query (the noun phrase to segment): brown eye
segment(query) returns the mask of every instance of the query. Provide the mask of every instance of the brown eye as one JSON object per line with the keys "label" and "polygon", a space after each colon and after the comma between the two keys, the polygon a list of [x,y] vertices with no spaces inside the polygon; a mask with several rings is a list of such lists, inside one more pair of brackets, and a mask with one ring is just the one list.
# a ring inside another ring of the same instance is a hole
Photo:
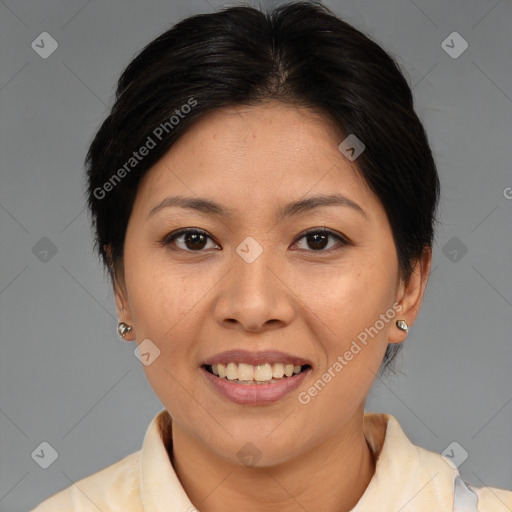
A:
{"label": "brown eye", "polygon": [[310,249],[313,251],[328,252],[333,248],[332,246],[325,250],[329,243],[330,238],[334,239],[339,243],[337,244],[342,246],[350,244],[343,237],[334,232],[330,230],[324,229],[312,230],[306,233],[299,238],[299,240],[305,239],[308,247]]}
{"label": "brown eye", "polygon": [[[164,246],[175,246],[179,250],[190,252],[203,252],[204,249],[219,247],[207,233],[199,229],[187,228],[170,234],[160,243]],[[344,237],[330,230],[324,229],[316,229],[303,234],[298,240],[306,240],[307,247],[298,249],[312,252],[329,252],[336,248],[336,244],[329,246],[329,239],[337,240],[337,246],[343,246],[351,244]],[[207,247],[209,239],[213,242],[213,246]]]}
{"label": "brown eye", "polygon": [[180,242],[182,246],[177,248],[191,252],[199,252],[206,248],[207,242],[211,237],[201,230],[193,229],[182,229],[175,233],[174,233],[167,237],[162,241],[162,245],[167,246],[172,244],[177,245],[176,242]]}

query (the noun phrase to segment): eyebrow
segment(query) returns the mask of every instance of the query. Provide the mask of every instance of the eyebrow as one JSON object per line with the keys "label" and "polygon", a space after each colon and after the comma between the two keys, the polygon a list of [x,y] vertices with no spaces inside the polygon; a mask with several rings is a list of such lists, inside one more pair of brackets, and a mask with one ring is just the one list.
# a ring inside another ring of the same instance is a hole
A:
{"label": "eyebrow", "polygon": [[[286,218],[304,213],[320,207],[331,206],[341,206],[350,208],[366,217],[368,217],[361,206],[342,194],[334,194],[330,195],[317,195],[304,199],[291,202],[280,209],[277,214],[277,220],[280,221]],[[229,219],[235,216],[235,211],[225,207],[214,201],[204,198],[194,198],[182,196],[170,196],[164,199],[151,210],[148,216],[149,217],[166,208],[176,207],[198,211],[205,214],[213,215]]]}

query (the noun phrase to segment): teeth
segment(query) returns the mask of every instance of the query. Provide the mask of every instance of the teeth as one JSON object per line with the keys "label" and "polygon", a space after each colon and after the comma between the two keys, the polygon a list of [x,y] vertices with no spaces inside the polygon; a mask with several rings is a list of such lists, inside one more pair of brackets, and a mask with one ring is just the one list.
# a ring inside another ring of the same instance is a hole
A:
{"label": "teeth", "polygon": [[258,365],[254,367],[254,380],[259,381],[268,381],[272,379],[272,368],[270,364],[267,363],[262,365]]}
{"label": "teeth", "polygon": [[238,381],[243,384],[266,383],[274,381],[300,373],[302,366],[298,365],[278,363],[271,364],[267,363],[260,365],[253,365],[245,363],[238,363],[231,362],[226,365],[221,363],[211,365],[211,369],[213,374],[231,381]]}
{"label": "teeth", "polygon": [[282,378],[284,375],[284,367],[283,363],[275,363],[272,367],[272,377],[275,378]]}
{"label": "teeth", "polygon": [[229,362],[226,368],[226,378],[229,380],[233,380],[238,379],[238,367],[237,363]]}
{"label": "teeth", "polygon": [[[241,363],[238,366],[238,379],[242,381],[252,381],[254,378],[255,372],[255,368],[253,365]],[[264,380],[262,379],[256,379],[259,380]]]}

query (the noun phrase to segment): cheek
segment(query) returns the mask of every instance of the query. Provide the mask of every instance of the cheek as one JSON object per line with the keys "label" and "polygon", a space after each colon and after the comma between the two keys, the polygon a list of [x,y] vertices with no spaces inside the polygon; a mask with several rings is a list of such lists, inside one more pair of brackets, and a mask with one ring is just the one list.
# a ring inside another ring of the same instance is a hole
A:
{"label": "cheek", "polygon": [[[378,261],[365,259],[364,255],[357,254],[342,266],[331,267],[323,274],[318,272],[315,276],[316,287],[309,286],[305,283],[311,283],[310,277],[301,285],[302,290],[301,294],[306,304],[322,322],[323,327],[328,336],[323,336],[319,339],[329,340],[332,348],[341,349],[361,332],[373,325],[392,305],[394,300],[395,278],[395,271],[386,271],[386,267],[391,269],[395,267]],[[382,329],[384,336],[388,330]]]}
{"label": "cheek", "polygon": [[199,413],[190,414],[191,375],[194,375],[196,358],[194,353],[195,347],[193,340],[198,338],[200,323],[197,318],[197,310],[200,306],[200,300],[206,293],[204,280],[191,278],[189,269],[186,276],[174,271],[167,265],[162,266],[156,257],[154,261],[147,257],[130,257],[126,263],[126,280],[133,323],[136,328],[136,333],[138,344],[147,339],[156,345],[158,356],[148,365],[141,365],[150,385],[175,420],[180,422],[185,415],[195,416]]}
{"label": "cheek", "polygon": [[[309,414],[311,418],[326,418],[325,404],[329,404],[327,415],[334,421],[351,414],[365,398],[380,368],[388,342],[388,334],[394,315],[393,309],[396,272],[385,269],[394,269],[392,251],[387,259],[383,255],[378,259],[371,255],[357,254],[344,265],[329,270],[329,281],[321,279],[317,282],[322,293],[309,295],[308,308],[312,310],[317,320],[311,321],[316,327],[315,335],[322,347],[325,359],[314,380],[303,390],[300,403],[310,407]],[[320,423],[316,427],[324,428]]]}
{"label": "cheek", "polygon": [[158,338],[162,331],[171,329],[177,318],[183,317],[187,308],[185,301],[189,293],[189,283],[184,272],[180,275],[167,260],[166,262],[161,249],[152,249],[141,244],[138,248],[127,235],[125,255],[125,277],[129,298],[129,303],[132,319],[140,335]]}
{"label": "cheek", "polygon": [[176,397],[184,394],[178,383],[188,384],[191,378],[195,378],[200,348],[196,341],[204,337],[201,332],[210,314],[208,302],[219,281],[219,273],[224,274],[218,268],[185,264],[172,264],[162,251],[157,254],[149,252],[135,256],[133,250],[126,262],[126,280],[129,297],[130,308],[138,342],[148,338],[159,348],[159,357],[150,365],[143,368],[147,377],[158,396],[162,396],[161,390]]}
{"label": "cheek", "polygon": [[319,432],[328,431],[333,425],[352,415],[357,407],[364,401],[377,375],[387,347],[388,331],[393,321],[394,285],[392,272],[386,273],[377,265],[367,266],[362,258],[356,263],[337,272],[331,272],[328,283],[321,280],[317,283],[322,286],[322,294],[309,296],[308,308],[313,312],[311,324],[315,330],[315,335],[322,347],[325,357],[314,378],[305,387],[300,389],[298,399],[300,404],[304,406],[315,430]]}

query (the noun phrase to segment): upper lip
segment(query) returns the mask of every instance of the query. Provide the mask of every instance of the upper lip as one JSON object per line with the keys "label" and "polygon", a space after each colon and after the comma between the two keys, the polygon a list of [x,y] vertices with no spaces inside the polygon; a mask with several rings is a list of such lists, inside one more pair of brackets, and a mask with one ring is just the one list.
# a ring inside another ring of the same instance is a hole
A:
{"label": "upper lip", "polygon": [[271,364],[276,363],[291,364],[303,366],[308,365],[312,366],[310,361],[303,358],[279,351],[272,350],[266,351],[252,352],[244,350],[235,349],[216,354],[206,359],[201,365],[226,364],[231,362],[238,363],[244,363],[254,365],[261,365],[267,363]]}

